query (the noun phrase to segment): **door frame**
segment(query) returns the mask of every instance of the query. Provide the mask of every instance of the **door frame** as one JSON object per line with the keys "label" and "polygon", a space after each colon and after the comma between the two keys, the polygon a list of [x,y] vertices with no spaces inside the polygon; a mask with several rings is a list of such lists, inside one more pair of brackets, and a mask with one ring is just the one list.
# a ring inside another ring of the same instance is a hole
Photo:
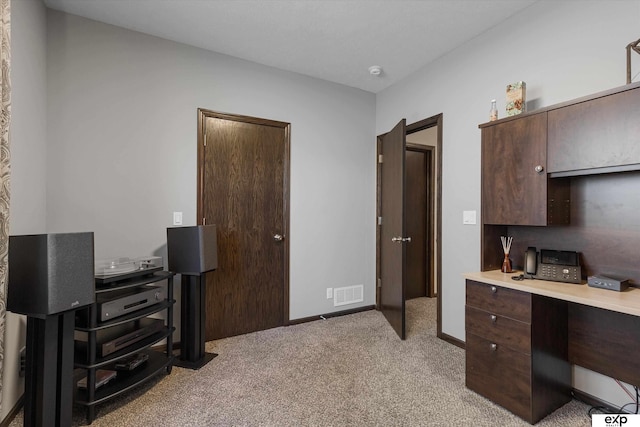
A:
{"label": "door frame", "polygon": [[437,297],[437,293],[434,289],[434,243],[435,239],[434,224],[434,169],[433,165],[435,161],[434,154],[436,147],[406,142],[406,151],[410,151],[423,153],[426,159],[424,172],[427,184],[426,188],[427,202],[425,227],[427,236],[427,242],[425,256],[425,262],[428,263],[428,272],[425,278],[425,296],[430,298]]}
{"label": "door frame", "polygon": [[[436,272],[435,276],[437,297],[437,337],[458,345],[454,338],[442,333],[442,245],[441,241],[442,231],[442,150],[443,144],[442,140],[443,112],[433,116],[406,126],[406,135],[437,126],[437,136],[435,160],[436,172],[431,174],[435,176],[435,184],[432,179],[431,185],[435,186],[435,192],[432,192],[432,199],[430,203],[436,218],[434,222],[436,243],[435,247],[436,263],[435,261]],[[381,236],[379,223],[377,219],[381,216],[381,166],[379,159],[382,152],[381,137],[386,134],[377,135],[376,162],[376,277],[376,309],[380,311],[381,261],[380,241]],[[435,201],[436,208],[433,207]]]}
{"label": "door frame", "polygon": [[204,210],[204,159],[206,143],[205,138],[205,127],[207,118],[211,118],[284,128],[283,179],[283,225],[284,229],[282,233],[284,237],[283,244],[283,295],[282,314],[283,326],[288,326],[290,322],[290,271],[290,237],[289,233],[290,225],[290,147],[291,123],[241,115],[219,112],[198,107],[197,114],[197,225],[205,225]]}

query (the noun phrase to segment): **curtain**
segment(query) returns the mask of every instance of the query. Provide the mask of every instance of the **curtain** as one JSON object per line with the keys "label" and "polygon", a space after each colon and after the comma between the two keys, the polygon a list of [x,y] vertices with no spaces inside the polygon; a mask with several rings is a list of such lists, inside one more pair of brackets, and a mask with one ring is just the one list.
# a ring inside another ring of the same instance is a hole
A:
{"label": "curtain", "polygon": [[2,404],[2,381],[4,362],[4,343],[6,308],[6,294],[8,251],[9,214],[10,165],[9,134],[11,109],[10,86],[10,0],[0,0],[0,112],[0,408]]}

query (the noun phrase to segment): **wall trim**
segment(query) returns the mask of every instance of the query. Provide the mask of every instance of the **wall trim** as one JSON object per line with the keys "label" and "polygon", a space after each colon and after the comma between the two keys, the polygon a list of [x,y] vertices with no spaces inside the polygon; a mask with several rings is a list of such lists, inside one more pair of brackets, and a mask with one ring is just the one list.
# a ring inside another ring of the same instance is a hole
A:
{"label": "wall trim", "polygon": [[[620,413],[620,408],[616,407],[610,403],[592,395],[577,389],[573,388],[571,391],[573,398],[584,403],[593,407],[602,407],[611,413],[615,414]],[[632,413],[629,411],[625,411],[625,413]]]}
{"label": "wall trim", "polygon": [[322,320],[327,319],[333,317],[337,317],[371,310],[375,309],[375,305],[369,305],[365,306],[356,308],[334,312],[313,316],[302,318],[290,320],[287,325],[293,325],[305,323],[318,320]]}
{"label": "wall trim", "polygon": [[22,394],[13,407],[7,415],[0,423],[0,427],[8,427],[15,418],[16,416],[22,409],[24,405],[24,394]]}
{"label": "wall trim", "polygon": [[466,349],[466,345],[465,342],[459,339],[447,334],[443,333],[440,331],[437,335],[438,338],[443,340],[444,341],[463,349]]}

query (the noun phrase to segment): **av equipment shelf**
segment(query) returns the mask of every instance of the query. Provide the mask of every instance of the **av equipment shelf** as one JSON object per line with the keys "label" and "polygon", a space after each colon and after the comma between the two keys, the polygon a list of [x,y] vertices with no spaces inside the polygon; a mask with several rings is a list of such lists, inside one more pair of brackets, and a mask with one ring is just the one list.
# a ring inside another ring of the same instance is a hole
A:
{"label": "av equipment shelf", "polygon": [[[173,322],[173,279],[175,273],[163,271],[159,268],[148,268],[119,275],[96,278],[96,298],[97,302],[77,311],[76,318],[74,371],[74,400],[76,404],[86,407],[87,422],[91,424],[96,416],[96,406],[145,382],[161,372],[171,373],[174,357],[172,352],[174,327]],[[113,300],[117,303],[123,293],[135,295],[139,289],[145,290],[153,289],[154,302],[107,320],[101,321],[101,305]],[[116,377],[100,387],[96,387],[96,373],[98,369],[115,370],[116,363],[139,353],[147,354],[148,360],[130,371],[117,371]],[[155,351],[150,348],[166,339],[165,351]],[[86,388],[78,387],[78,382],[82,377],[86,377]],[[156,287],[162,288],[161,299],[155,300]],[[164,313],[164,319],[147,318],[156,313]],[[154,326],[144,331],[150,324]]]}

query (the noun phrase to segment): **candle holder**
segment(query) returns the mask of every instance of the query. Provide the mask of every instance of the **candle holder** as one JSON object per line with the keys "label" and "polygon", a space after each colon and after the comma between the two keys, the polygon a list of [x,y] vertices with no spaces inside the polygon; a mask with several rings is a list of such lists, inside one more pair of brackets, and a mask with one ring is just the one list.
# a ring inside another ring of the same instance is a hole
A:
{"label": "candle holder", "polygon": [[512,273],[512,268],[511,261],[509,257],[509,254],[513,238],[509,236],[501,236],[501,240],[504,253],[504,258],[501,269],[501,272],[506,273]]}

